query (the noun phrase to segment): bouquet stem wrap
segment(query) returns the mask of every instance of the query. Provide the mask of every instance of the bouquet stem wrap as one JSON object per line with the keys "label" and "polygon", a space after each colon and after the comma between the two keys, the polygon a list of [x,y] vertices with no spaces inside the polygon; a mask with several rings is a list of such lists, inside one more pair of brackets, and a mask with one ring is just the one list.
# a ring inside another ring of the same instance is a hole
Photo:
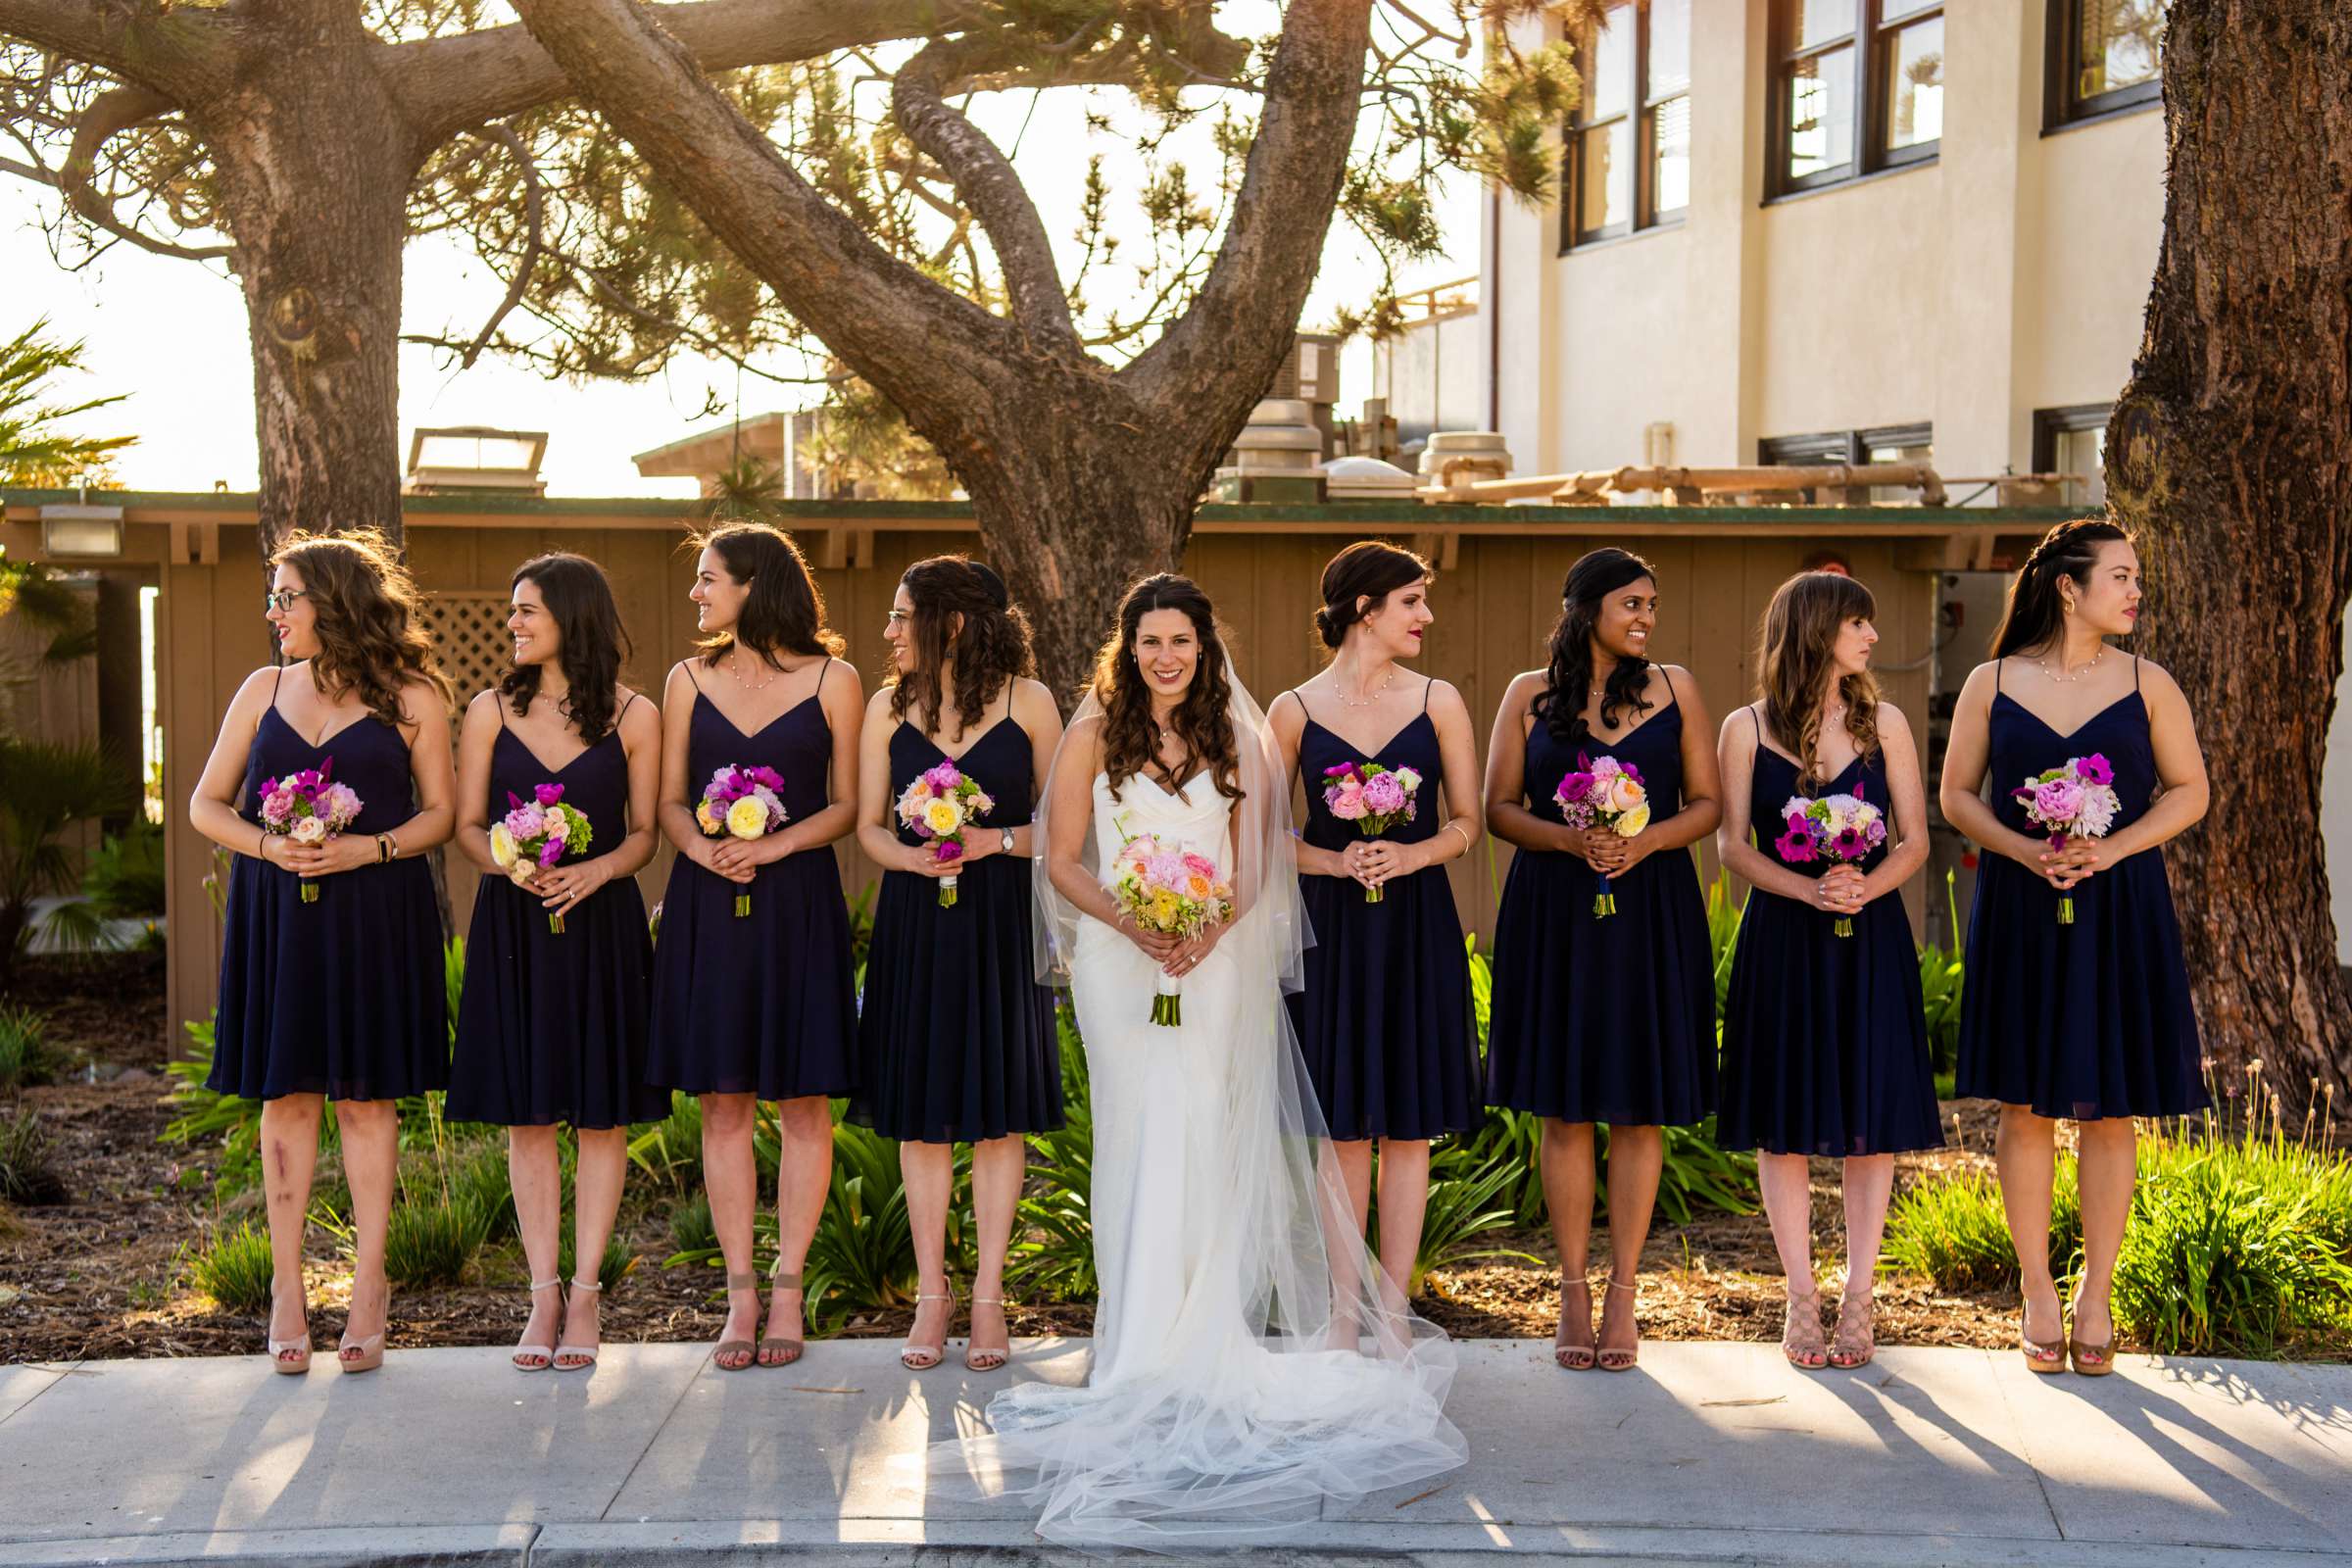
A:
{"label": "bouquet stem wrap", "polygon": [[1181,981],[1163,971],[1157,977],[1154,997],[1152,1005],[1151,1020],[1153,1024],[1172,1027],[1182,1026]]}
{"label": "bouquet stem wrap", "polygon": [[1615,896],[1611,890],[1609,877],[1603,873],[1598,880],[1596,894],[1593,902],[1592,912],[1596,918],[1607,917],[1617,912]]}
{"label": "bouquet stem wrap", "polygon": [[939,879],[938,906],[943,908],[951,908],[956,906],[958,901],[957,876],[953,873]]}

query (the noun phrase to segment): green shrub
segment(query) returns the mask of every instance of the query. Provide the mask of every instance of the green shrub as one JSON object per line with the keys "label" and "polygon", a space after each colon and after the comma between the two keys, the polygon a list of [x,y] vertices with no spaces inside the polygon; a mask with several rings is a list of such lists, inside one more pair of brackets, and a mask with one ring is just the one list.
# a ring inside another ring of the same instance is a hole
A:
{"label": "green shrub", "polygon": [[707,1195],[698,1194],[674,1207],[669,1218],[670,1233],[676,1254],[716,1255],[719,1248]]}
{"label": "green shrub", "polygon": [[0,1200],[26,1205],[64,1203],[70,1197],[64,1183],[49,1162],[54,1147],[36,1109],[22,1107],[0,1115]]}
{"label": "green shrub", "polygon": [[1721,1022],[1727,1003],[1731,972],[1743,906],[1732,901],[1729,873],[1719,870],[1707,893],[1706,913],[1712,964],[1714,1007],[1719,1039]]}
{"label": "green shrub", "polygon": [[[609,1237],[598,1271],[598,1281],[609,1294],[635,1268],[638,1260],[623,1238],[616,1233]],[[567,1282],[577,1278],[575,1243],[572,1235],[567,1228],[561,1239],[559,1258],[559,1278]]]}
{"label": "green shrub", "polygon": [[1956,916],[1956,885],[1953,871],[1946,870],[1947,925],[1955,944],[1948,953],[1935,943],[1923,943],[1919,950],[1919,970],[1933,1069],[1937,1076],[1940,1098],[1951,1098],[1943,1088],[1956,1066],[1961,999],[1965,972],[1963,942]]}
{"label": "green shrub", "polygon": [[672,1090],[670,1113],[661,1121],[631,1127],[628,1149],[629,1159],[650,1177],[680,1194],[693,1191],[702,1184],[702,1109],[699,1098]]}
{"label": "green shrub", "polygon": [[233,1312],[257,1312],[269,1309],[274,1266],[268,1232],[247,1219],[232,1229],[218,1230],[188,1260],[187,1271],[195,1284],[224,1309]]}
{"label": "green shrub", "polygon": [[386,1271],[393,1284],[409,1288],[459,1284],[487,1242],[488,1219],[471,1200],[435,1195],[420,1200],[411,1200],[395,1203],[391,1213],[386,1245]]}
{"label": "green shrub", "polygon": [[496,1243],[515,1236],[517,1223],[507,1152],[503,1143],[482,1142],[453,1152],[449,1169],[449,1187],[451,1198],[472,1204],[484,1220],[486,1242]]}
{"label": "green shrub", "polygon": [[1427,1274],[1434,1270],[1491,1257],[1509,1257],[1540,1265],[1543,1260],[1513,1250],[1479,1245],[1480,1237],[1514,1226],[1518,1218],[1511,1200],[1526,1169],[1508,1144],[1484,1147],[1449,1140],[1432,1151],[1429,1185],[1418,1252],[1408,1278],[1407,1296],[1420,1297]]}
{"label": "green shrub", "polygon": [[[1996,1178],[1989,1172],[1976,1171],[1935,1177],[1915,1184],[1896,1196],[1889,1212],[1881,1266],[1924,1275],[1945,1292],[1975,1292],[2017,1287],[2021,1275]],[[2076,1163],[2070,1156],[2058,1160],[2053,1189],[2049,1262],[2054,1276],[2071,1274],[2081,1247],[2081,1212]]]}
{"label": "green shrub", "polygon": [[1055,1132],[1029,1136],[1029,1189],[1020,1201],[1014,1243],[1006,1270],[1016,1289],[1064,1300],[1093,1298],[1099,1292],[1091,1230],[1093,1134],[1090,1082],[1083,1046],[1067,1002],[1056,1009],[1056,1029],[1064,1090],[1065,1125]]}
{"label": "green shrub", "polygon": [[0,1006],[0,1092],[13,1092],[23,1087],[50,1082],[61,1064],[46,1038],[47,1015],[37,1010],[22,1006]]}
{"label": "green shrub", "polygon": [[2176,1146],[2163,1150],[2143,1172],[2115,1274],[2114,1304],[2118,1318],[2139,1342],[2161,1354],[2267,1355],[2298,1332],[2343,1325],[2352,1296],[2352,1266],[2316,1222],[2311,1197],[2278,1181],[2279,1161],[2267,1146],[2219,1144],[2202,1148]]}
{"label": "green shrub", "polygon": [[85,862],[81,893],[104,917],[125,919],[153,919],[166,914],[166,872],[165,834],[160,826],[148,823],[143,815],[132,817],[130,826],[121,835],[107,835]]}

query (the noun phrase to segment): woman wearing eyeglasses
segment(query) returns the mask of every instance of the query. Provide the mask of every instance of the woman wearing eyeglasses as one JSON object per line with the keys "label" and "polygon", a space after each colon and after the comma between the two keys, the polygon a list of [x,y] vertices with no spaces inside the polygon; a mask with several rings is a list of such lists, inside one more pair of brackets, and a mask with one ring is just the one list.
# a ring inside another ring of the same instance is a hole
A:
{"label": "woman wearing eyeglasses", "polygon": [[389,1302],[383,1258],[398,1159],[397,1100],[447,1086],[449,1063],[439,916],[424,854],[452,837],[455,795],[448,719],[452,692],[421,621],[419,596],[390,542],[372,530],[335,536],[295,535],[275,556],[266,613],[284,662],[254,671],[233,699],[189,806],[192,825],[235,856],[228,890],[210,1089],[263,1102],[260,1138],[274,1272],[268,1348],[275,1372],[301,1374],[311,1359],[302,1265],[305,1219],[323,1102],[333,1101],[358,1247],[351,1305],[337,1358],[340,1371],[365,1372],[381,1364]]}

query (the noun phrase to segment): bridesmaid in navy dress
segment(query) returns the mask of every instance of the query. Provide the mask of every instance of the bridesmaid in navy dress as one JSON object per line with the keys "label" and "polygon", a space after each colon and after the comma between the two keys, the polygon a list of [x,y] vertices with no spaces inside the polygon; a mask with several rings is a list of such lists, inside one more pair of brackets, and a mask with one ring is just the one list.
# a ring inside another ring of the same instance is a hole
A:
{"label": "bridesmaid in navy dress", "polygon": [[[919,1276],[916,1315],[901,1359],[912,1371],[940,1365],[955,1311],[945,1253],[955,1143],[971,1143],[977,1259],[965,1365],[976,1372],[1002,1368],[1010,1352],[1002,1277],[1027,1158],[1024,1134],[1050,1132],[1063,1124],[1061,1078],[1052,994],[1035,982],[1031,906],[1031,812],[1060,736],[1059,711],[1047,688],[1033,678],[1028,625],[994,569],[956,556],[918,561],[902,577],[886,624],[892,671],[866,710],[858,826],[859,846],[883,868],[859,1022],[860,1076],[849,1116],[898,1142]],[[894,805],[914,778],[947,760],[993,797],[994,808],[964,829],[955,906],[940,905],[941,862],[897,821]]]}
{"label": "bridesmaid in navy dress", "polygon": [[[1481,830],[1473,720],[1453,686],[1398,668],[1421,654],[1431,612],[1429,564],[1413,553],[1374,540],[1348,546],[1325,566],[1316,631],[1334,655],[1326,670],[1276,701],[1268,717],[1285,760],[1303,785],[1307,823],[1298,852],[1301,898],[1315,940],[1305,955],[1302,990],[1285,998],[1360,1230],[1368,1220],[1377,1139],[1381,1259],[1401,1300],[1418,1251],[1427,1199],[1431,1138],[1473,1129],[1484,1115],[1466,950],[1445,863],[1466,855]],[[1328,770],[1371,762],[1418,774],[1413,817],[1375,837],[1335,814],[1324,799]]]}
{"label": "bridesmaid in navy dress", "polygon": [[[666,1115],[668,1096],[645,1083],[652,946],[635,874],[653,858],[662,725],[652,703],[617,683],[627,642],[606,574],[586,557],[556,553],[527,561],[513,574],[509,624],[513,663],[499,685],[470,702],[461,735],[457,845],[483,875],[475,894],[446,1115],[453,1120],[488,1122],[509,1128],[510,1174],[531,1289],[530,1316],[513,1363],[523,1371],[584,1369],[597,1359],[600,1269],[623,1191],[628,1124]],[[528,859],[500,866],[490,831],[517,802],[534,804],[547,786],[586,817],[591,834],[579,853],[543,869]],[[562,1180],[556,1123],[569,1123],[576,1137],[574,1280],[558,1301]]]}
{"label": "bridesmaid in navy dress", "polygon": [[[380,1365],[390,1300],[383,1260],[398,1159],[397,1099],[446,1086],[449,1046],[442,978],[442,929],[424,854],[449,839],[453,817],[448,714],[451,693],[423,625],[418,595],[390,541],[372,530],[335,536],[297,534],[275,556],[266,613],[285,664],[254,671],[233,700],[189,806],[192,825],[237,857],[230,874],[210,1089],[263,1102],[261,1143],[273,1272],[269,1347],[275,1371],[305,1372],[311,1355],[302,1266],[304,1234],[322,1102],[334,1101],[357,1243],[352,1304],[337,1356],[340,1370],[359,1373]],[[321,843],[301,843],[260,825],[265,783],[316,767],[359,794],[363,809],[347,830]],[[303,883],[318,883],[316,902],[303,902]]]}
{"label": "bridesmaid in navy dress", "polygon": [[[2137,558],[2125,531],[2095,517],[2061,523],[2041,540],[2016,580],[1987,663],[1973,670],[1958,700],[1938,799],[1946,818],[1984,850],[1968,937],[1969,983],[1963,994],[1956,1093],[2002,1102],[1996,1152],[2009,1227],[2022,1271],[2022,1352],[2034,1372],[2112,1372],[2114,1327],[2108,1295],[2136,1179],[2133,1116],[2180,1116],[2207,1105],[2196,1026],[2177,920],[2159,848],[2202,818],[2210,793],[2187,701],[2166,671],[2108,643],[2134,630],[2142,597]],[[2106,837],[2078,837],[2056,853],[2010,793],[2040,772],[2094,754],[2107,759],[2120,804]],[[2047,1260],[2056,1119],[2077,1121],[2084,1266],[2067,1324]],[[2072,897],[2074,922],[2059,924],[2061,899]]]}
{"label": "bridesmaid in navy dress", "polygon": [[[1494,835],[1517,847],[1498,910],[1488,1059],[1488,1102],[1544,1117],[1541,1168],[1562,1269],[1562,1312],[1554,1358],[1563,1369],[1630,1370],[1639,1360],[1635,1285],[1663,1161],[1663,1126],[1700,1123],[1713,1108],[1716,1072],[1712,956],[1690,845],[1713,831],[1720,817],[1715,757],[1704,708],[1689,671],[1648,659],[1659,599],[1651,565],[1625,551],[1605,547],[1583,556],[1568,572],[1546,669],[1519,674],[1503,696],[1491,742],[1486,784],[1487,819]],[[1570,829],[1552,796],[1579,760],[1609,756],[1640,770],[1652,817],[1636,837]],[[1594,1123],[1608,1124],[1610,1280],[1595,1341],[1586,1262],[1595,1182]],[[1592,907],[1605,875],[1618,912],[1598,918]]]}
{"label": "bridesmaid in navy dress", "polygon": [[[1728,717],[1719,740],[1725,806],[1716,843],[1724,868],[1749,881],[1724,1013],[1719,1147],[1758,1151],[1762,1195],[1788,1287],[1783,1353],[1799,1368],[1863,1366],[1875,1354],[1870,1296],[1893,1180],[1893,1153],[1942,1145],[1914,940],[1899,892],[1927,858],[1925,804],[1915,747],[1902,713],[1881,701],[1868,664],[1878,638],[1870,590],[1844,573],[1807,572],[1786,582],[1769,605],[1757,658],[1761,700]],[[1810,1157],[1841,1159],[1848,1262],[1834,1347],[1824,1348],[1811,1253]],[[1887,839],[1858,861],[1840,862],[1787,844],[1786,802],[1851,794],[1881,811]]]}
{"label": "bridesmaid in navy dress", "polygon": [[[677,854],[666,888],[656,951],[649,1082],[701,1097],[706,1189],[727,1273],[728,1316],[712,1357],[722,1371],[790,1364],[804,1353],[802,1268],[829,1189],[833,1142],[831,1101],[854,1088],[856,1024],[852,939],[836,856],[826,849],[853,827],[862,696],[804,558],[789,536],[763,524],[732,522],[703,536],[692,589],[702,651],[671,668],[664,688],[659,822]],[[754,840],[705,836],[695,811],[715,771],[728,766],[768,766],[781,775],[785,825]],[[758,1101],[776,1102],[780,1139],[777,1240],[766,1333],[758,1339],[760,1280],[752,1268],[759,1177],[752,1140]]]}

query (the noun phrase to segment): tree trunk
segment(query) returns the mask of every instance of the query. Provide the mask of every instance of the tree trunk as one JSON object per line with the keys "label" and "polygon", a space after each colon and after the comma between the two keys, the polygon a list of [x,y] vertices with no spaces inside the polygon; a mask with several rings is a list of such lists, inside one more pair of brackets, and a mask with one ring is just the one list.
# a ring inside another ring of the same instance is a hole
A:
{"label": "tree trunk", "polygon": [[2320,1084],[2333,1084],[2338,1112],[2352,1112],[2352,1005],[2338,968],[2320,814],[2323,771],[2352,574],[2352,22],[2340,0],[2172,0],[2163,57],[2169,162],[2165,230],[2138,359],[2110,424],[2106,481],[2117,517],[2135,530],[2151,602],[2141,650],[2172,672],[2187,695],[2216,784],[2213,812],[2167,851],[2207,1052],[2226,1074],[2261,1058],[2293,1122]]}
{"label": "tree trunk", "polygon": [[[288,46],[260,56],[235,88],[201,110],[201,125],[220,167],[234,260],[248,307],[261,471],[260,537],[265,557],[291,531],[375,526],[399,537],[401,485],[397,387],[406,194],[417,163],[401,113],[369,60],[376,45],[352,8],[330,7],[310,26],[279,28]],[[379,127],[376,134],[353,135],[355,123]]]}

